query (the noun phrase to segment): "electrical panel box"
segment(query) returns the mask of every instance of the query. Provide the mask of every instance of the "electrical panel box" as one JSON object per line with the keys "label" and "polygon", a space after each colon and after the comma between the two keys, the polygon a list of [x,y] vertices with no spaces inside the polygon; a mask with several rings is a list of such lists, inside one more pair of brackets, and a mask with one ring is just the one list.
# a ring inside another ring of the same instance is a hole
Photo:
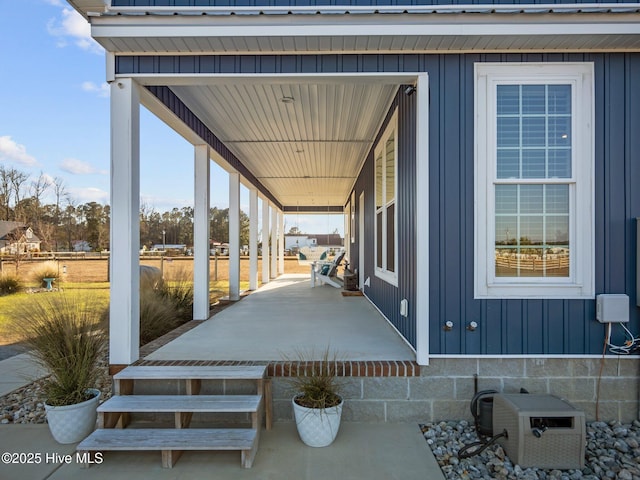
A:
{"label": "electrical panel box", "polygon": [[629,297],[625,294],[601,294],[596,296],[596,317],[599,322],[604,323],[624,323],[629,322]]}
{"label": "electrical panel box", "polygon": [[584,464],[586,437],[585,414],[564,400],[552,395],[514,394],[496,394],[493,398],[493,434],[496,435],[506,430],[508,437],[498,439],[513,463],[525,468],[534,467],[548,469],[582,469]]}

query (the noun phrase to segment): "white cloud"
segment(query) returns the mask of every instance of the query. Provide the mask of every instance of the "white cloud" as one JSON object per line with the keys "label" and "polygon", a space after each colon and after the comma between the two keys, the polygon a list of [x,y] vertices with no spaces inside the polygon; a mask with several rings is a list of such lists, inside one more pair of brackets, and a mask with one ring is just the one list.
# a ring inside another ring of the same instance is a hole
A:
{"label": "white cloud", "polygon": [[45,2],[46,3],[51,5],[54,6],[62,7],[66,5],[61,2],[64,0],[44,0]]}
{"label": "white cloud", "polygon": [[98,85],[94,83],[89,81],[84,81],[81,86],[82,90],[91,93],[96,93],[100,97],[110,97],[110,87],[108,83],[104,82],[102,84]]}
{"label": "white cloud", "polygon": [[80,15],[77,11],[71,8],[63,8],[61,12],[60,17],[51,19],[48,23],[47,27],[49,34],[53,36],[57,39],[59,47],[66,47],[70,42],[82,49],[94,53],[103,53],[103,49],[91,36],[91,32],[90,25],[85,18]]}
{"label": "white cloud", "polygon": [[17,143],[9,136],[0,136],[0,160],[15,162],[27,166],[33,166],[37,164],[37,162],[35,158],[27,153],[25,146]]}
{"label": "white cloud", "polygon": [[69,173],[76,175],[83,175],[96,174],[105,175],[108,173],[106,170],[102,170],[98,169],[89,163],[77,159],[71,158],[65,158],[60,165],[61,169]]}
{"label": "white cloud", "polygon": [[71,197],[79,204],[83,204],[91,202],[96,202],[102,204],[109,204],[109,193],[102,190],[98,188],[93,187],[89,187],[81,188],[77,187],[75,188],[71,188],[70,191]]}

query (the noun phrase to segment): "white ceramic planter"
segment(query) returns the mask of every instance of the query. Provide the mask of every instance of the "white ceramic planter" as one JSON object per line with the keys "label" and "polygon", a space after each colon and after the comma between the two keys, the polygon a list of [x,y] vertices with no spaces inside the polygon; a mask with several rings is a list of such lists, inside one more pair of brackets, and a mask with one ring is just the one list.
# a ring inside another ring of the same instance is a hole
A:
{"label": "white ceramic planter", "polygon": [[56,441],[62,444],[78,443],[85,438],[94,430],[97,417],[97,408],[101,392],[96,389],[88,390],[93,393],[94,397],[81,403],[67,406],[51,406],[45,403],[45,407],[47,419],[51,433]]}
{"label": "white ceramic planter", "polygon": [[306,445],[313,447],[324,447],[330,445],[335,439],[339,429],[343,405],[343,401],[337,406],[326,409],[314,409],[301,406],[292,401],[298,432],[301,439]]}

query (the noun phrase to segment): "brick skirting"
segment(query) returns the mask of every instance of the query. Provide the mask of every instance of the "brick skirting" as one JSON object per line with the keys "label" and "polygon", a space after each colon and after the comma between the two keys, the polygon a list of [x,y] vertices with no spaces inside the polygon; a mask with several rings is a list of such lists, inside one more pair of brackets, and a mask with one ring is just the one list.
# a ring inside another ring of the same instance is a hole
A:
{"label": "brick skirting", "polygon": [[[408,361],[339,361],[330,362],[338,377],[415,377],[420,376],[420,367],[416,362]],[[288,377],[298,375],[306,369],[326,369],[325,362],[318,361],[312,362],[268,361],[267,373],[269,377]],[[159,366],[195,366],[264,365],[265,361],[233,361],[199,360],[143,360],[136,361],[134,365]]]}

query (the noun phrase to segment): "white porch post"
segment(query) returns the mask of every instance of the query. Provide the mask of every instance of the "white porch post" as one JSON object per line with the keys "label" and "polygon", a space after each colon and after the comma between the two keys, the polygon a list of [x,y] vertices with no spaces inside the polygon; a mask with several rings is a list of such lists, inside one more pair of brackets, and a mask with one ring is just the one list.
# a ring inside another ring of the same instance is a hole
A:
{"label": "white porch post", "polygon": [[278,213],[278,232],[279,230],[278,239],[278,274],[280,275],[284,274],[284,252],[285,248],[284,235],[284,212],[280,211]]}
{"label": "white porch post", "polygon": [[257,189],[253,188],[250,191],[250,227],[249,254],[250,258],[249,289],[255,291],[258,287],[258,221],[258,193]]}
{"label": "white porch post", "polygon": [[262,283],[265,284],[270,281],[269,256],[269,203],[267,199],[263,197],[262,204],[262,256],[261,254],[262,262]]}
{"label": "white porch post", "polygon": [[233,301],[239,300],[240,288],[240,176],[238,172],[229,173],[229,299]]}
{"label": "white porch post", "polygon": [[271,270],[270,275],[272,279],[277,277],[277,254],[278,250],[277,246],[278,242],[278,235],[277,228],[278,224],[277,213],[278,213],[274,205],[271,210]]}
{"label": "white porch post", "polygon": [[209,255],[210,193],[210,154],[209,145],[195,145],[194,166],[194,274],[194,292],[193,315],[194,320],[205,320],[209,318]]}
{"label": "white porch post", "polygon": [[139,250],[140,246],[139,223],[140,159],[139,93],[137,84],[131,78],[123,78],[111,83],[111,212],[110,251],[110,321],[109,362],[113,365],[128,365],[139,359]]}
{"label": "white porch post", "polygon": [[429,365],[429,359],[429,255],[429,158],[428,154],[429,140],[429,125],[428,74],[418,75],[416,89],[417,114],[416,157],[416,196],[417,242],[418,248],[416,254],[417,269],[416,288],[417,293],[416,300],[416,348],[417,364],[422,365]]}

